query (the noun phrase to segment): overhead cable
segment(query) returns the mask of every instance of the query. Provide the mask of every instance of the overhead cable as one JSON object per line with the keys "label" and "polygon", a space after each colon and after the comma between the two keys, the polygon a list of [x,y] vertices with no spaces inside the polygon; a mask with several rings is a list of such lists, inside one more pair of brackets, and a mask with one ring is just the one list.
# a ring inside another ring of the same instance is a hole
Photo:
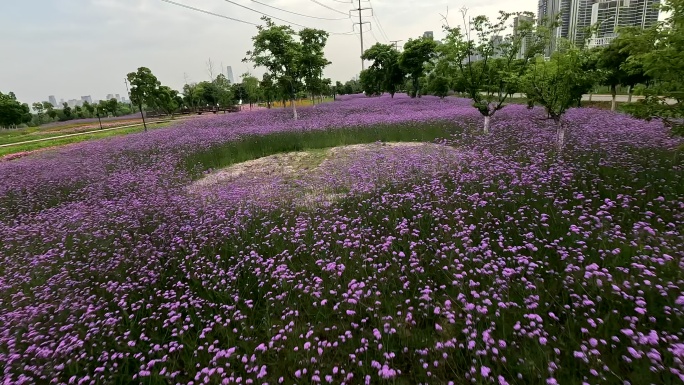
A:
{"label": "overhead cable", "polygon": [[247,21],[242,20],[226,16],[215,13],[201,9],[182,4],[173,1],[167,0],[161,0],[161,1],[174,5],[195,11],[222,18],[234,21],[251,25],[256,26],[258,26],[258,24]]}
{"label": "overhead cable", "polygon": [[350,18],[349,14],[347,17],[341,18],[329,18],[313,16],[303,14],[291,11],[277,7],[255,0],[250,0],[253,2],[264,6],[284,12],[300,16],[314,19],[325,20],[346,20]]}

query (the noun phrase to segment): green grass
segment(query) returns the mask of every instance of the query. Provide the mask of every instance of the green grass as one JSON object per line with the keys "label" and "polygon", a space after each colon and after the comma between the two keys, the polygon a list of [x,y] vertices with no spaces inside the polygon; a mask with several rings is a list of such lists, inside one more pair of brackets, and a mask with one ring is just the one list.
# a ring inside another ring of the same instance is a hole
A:
{"label": "green grass", "polygon": [[[125,135],[144,131],[141,123],[140,125],[116,130],[112,130],[62,138],[51,140],[16,145],[5,147],[0,147],[0,156],[9,155],[24,152],[66,145],[90,140],[101,139],[116,136]],[[38,139],[42,139],[44,137],[22,138],[20,140],[15,140],[4,142],[0,140],[0,144],[11,143],[15,143],[23,141]],[[171,123],[148,124],[148,129],[154,129],[166,127]],[[55,136],[64,135],[64,133],[57,133],[49,136]]]}
{"label": "green grass", "polygon": [[267,156],[282,153],[317,150],[349,145],[371,143],[379,141],[384,142],[429,142],[441,138],[447,138],[462,130],[455,125],[447,123],[431,123],[429,124],[415,124],[409,125],[365,127],[344,129],[332,129],[320,131],[276,133],[263,136],[251,136],[238,141],[230,142],[212,148],[207,151],[193,154],[187,160],[186,168],[194,170],[199,176],[201,171],[208,169],[216,169]]}

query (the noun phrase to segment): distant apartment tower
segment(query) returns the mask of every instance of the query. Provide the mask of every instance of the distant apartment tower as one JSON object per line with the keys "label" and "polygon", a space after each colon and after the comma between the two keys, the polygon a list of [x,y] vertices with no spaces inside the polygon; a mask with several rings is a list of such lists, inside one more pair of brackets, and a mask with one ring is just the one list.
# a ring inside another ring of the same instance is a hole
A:
{"label": "distant apartment tower", "polygon": [[123,101],[120,96],[120,94],[115,94],[115,99],[118,101]]}
{"label": "distant apartment tower", "polygon": [[[530,49],[534,43],[534,37],[531,33],[522,39],[520,48],[516,55],[516,59],[521,59],[525,57]],[[522,15],[514,18],[513,27],[513,31],[514,35],[518,35],[520,33],[520,29],[522,28],[524,23],[534,24],[535,20],[534,18],[528,16]]]}
{"label": "distant apartment tower", "polygon": [[48,99],[49,103],[56,107],[57,106],[57,101],[54,95],[50,95]]}
{"label": "distant apartment tower", "polygon": [[106,99],[106,100],[110,100],[114,98],[114,95],[112,94],[107,94]]}
{"label": "distant apartment tower", "polygon": [[[552,20],[556,15],[560,15],[559,19],[560,25],[553,29],[551,44],[547,52],[549,56],[557,47],[558,39],[566,39],[579,46],[605,46],[617,36],[617,29],[624,27],[632,27],[649,28],[657,22],[659,12],[656,6],[661,0],[538,0],[538,20],[541,22],[545,20]],[[598,32],[590,37],[587,33],[589,28],[598,24]]]}
{"label": "distant apartment tower", "polygon": [[92,98],[89,94],[88,96],[82,96],[81,99],[82,102],[88,102],[90,104],[94,103],[93,102]]}
{"label": "distant apartment tower", "polygon": [[591,5],[597,0],[539,0],[538,5],[538,22],[550,22],[554,20],[556,16],[559,16],[559,25],[552,30],[551,43],[547,50],[547,56],[557,48],[557,43],[559,39],[566,39],[578,45],[582,46],[587,38],[586,33],[591,24]]}
{"label": "distant apartment tower", "polygon": [[230,83],[233,84],[235,83],[234,78],[233,71],[231,66],[227,66],[226,72],[226,76]]}
{"label": "distant apartment tower", "polygon": [[658,7],[660,0],[595,0],[591,8],[591,25],[597,25],[597,32],[589,38],[589,47],[605,46],[617,37],[619,28],[630,27],[635,27],[643,29],[649,28],[657,24],[659,13]]}
{"label": "distant apartment tower", "polygon": [[428,38],[426,39],[434,40],[434,35],[433,31],[427,31],[423,33],[423,38]]}

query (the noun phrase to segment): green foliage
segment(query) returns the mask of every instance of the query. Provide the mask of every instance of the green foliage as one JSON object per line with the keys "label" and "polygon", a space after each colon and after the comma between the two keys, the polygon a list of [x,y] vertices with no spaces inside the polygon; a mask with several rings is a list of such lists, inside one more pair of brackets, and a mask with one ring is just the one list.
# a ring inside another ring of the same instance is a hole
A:
{"label": "green foliage", "polygon": [[398,61],[400,68],[408,74],[412,81],[412,88],[410,94],[411,97],[416,97],[419,90],[419,79],[425,74],[425,64],[431,61],[434,57],[436,53],[436,42],[428,38],[423,37],[416,39],[410,39],[404,46],[404,50],[400,55]]}
{"label": "green foliage", "polygon": [[360,76],[360,82],[364,93],[368,96],[376,96],[381,95],[384,88],[383,79],[383,75],[381,70],[377,68],[372,67],[361,71]]}
{"label": "green foliage", "polygon": [[[509,13],[501,12],[496,21],[491,21],[487,16],[478,16],[469,21],[464,10],[461,15],[468,29],[464,31],[457,27],[444,26],[448,36],[438,50],[438,59],[434,69],[439,76],[450,77],[458,91],[466,93],[474,102],[474,106],[485,117],[491,116],[501,109],[511,94],[519,90],[520,80],[531,60],[537,55],[543,52],[548,43],[550,36],[547,22],[536,25],[531,21],[535,15],[528,13]],[[503,35],[512,16],[520,17],[514,34]]]}
{"label": "green foliage", "polygon": [[[178,92],[174,90],[167,86],[159,86],[155,91],[155,106],[159,108],[167,114],[172,115],[179,108],[178,97]],[[111,99],[115,102],[117,100]]]}
{"label": "green foliage", "polygon": [[144,104],[153,105],[155,104],[155,98],[157,94],[157,90],[160,84],[156,77],[152,74],[151,70],[145,67],[140,67],[137,71],[128,74],[127,78],[131,86],[130,94],[132,103],[137,105],[142,113],[142,107]]}
{"label": "green foliage", "polygon": [[449,80],[446,76],[440,75],[433,75],[429,77],[427,88],[429,92],[436,96],[443,98],[447,96],[450,88],[450,84]]}
{"label": "green foliage", "polygon": [[381,92],[389,92],[392,98],[397,91],[398,91],[404,81],[406,75],[399,63],[400,54],[393,46],[379,43],[377,43],[365,51],[362,57],[365,60],[374,61],[370,68],[370,75],[366,75],[366,80],[370,81],[372,78],[373,86],[369,86],[363,85],[364,77],[360,76],[364,91],[368,88],[379,88]]}
{"label": "green foliage", "polygon": [[562,116],[569,108],[578,104],[584,92],[583,85],[593,84],[597,75],[597,71],[587,70],[584,66],[587,54],[568,42],[563,48],[553,54],[549,61],[539,57],[535,59],[522,79],[522,90],[526,95],[530,104],[539,104],[543,106],[553,120],[559,123]]}
{"label": "green foliage", "polygon": [[30,122],[32,117],[31,115],[30,108],[27,104],[23,104],[17,101],[15,94],[13,92],[9,92],[9,94],[4,94],[0,91],[0,127],[6,127],[15,126]]}
{"label": "green foliage", "polygon": [[302,73],[300,64],[302,59],[302,54],[301,43],[295,40],[296,33],[290,26],[278,26],[265,16],[264,19],[266,26],[257,26],[258,34],[252,38],[253,42],[253,50],[247,52],[247,57],[242,61],[251,61],[255,67],[265,67],[273,77],[288,85],[288,93],[292,101],[295,97],[297,92],[301,85]]}
{"label": "green foliage", "polygon": [[301,59],[300,63],[302,76],[306,84],[307,91],[312,95],[322,93],[325,85],[322,79],[323,69],[332,63],[325,58],[324,51],[329,34],[322,30],[306,28],[299,32],[299,36],[301,43]]}
{"label": "green foliage", "polygon": [[623,39],[622,52],[629,54],[628,58],[621,68],[628,73],[641,72],[652,85],[647,89],[640,90],[647,97],[625,108],[636,117],[647,118],[658,117],[663,119],[664,123],[672,128],[674,133],[684,134],[684,61],[684,0],[667,0],[661,10],[668,15],[666,20],[649,29],[637,34],[627,35]]}

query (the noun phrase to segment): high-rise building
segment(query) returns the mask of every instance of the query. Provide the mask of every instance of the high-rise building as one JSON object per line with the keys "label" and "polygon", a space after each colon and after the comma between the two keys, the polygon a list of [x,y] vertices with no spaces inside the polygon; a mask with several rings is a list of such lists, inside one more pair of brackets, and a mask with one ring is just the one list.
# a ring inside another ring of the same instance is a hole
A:
{"label": "high-rise building", "polygon": [[48,99],[49,103],[53,105],[53,106],[57,106],[57,102],[55,97],[54,95],[50,95]]}
{"label": "high-rise building", "polygon": [[[632,27],[649,28],[657,22],[659,10],[655,7],[661,0],[539,0],[538,7],[538,18],[540,22],[544,20],[552,20],[556,15],[560,15],[559,24],[552,32],[552,40],[547,55],[556,49],[558,39],[564,38],[582,47],[585,43],[591,46],[599,46],[606,45],[617,36],[617,29],[621,27]],[[598,32],[591,36],[587,35],[589,28],[598,24]]]}
{"label": "high-rise building", "polygon": [[115,94],[115,99],[118,101],[123,101],[121,97],[120,98],[120,94]]}
{"label": "high-rise building", "polygon": [[[516,57],[518,60],[524,58],[528,51],[534,43],[534,35],[530,34],[522,39],[520,50],[517,52]],[[525,15],[521,15],[514,18],[513,27],[513,34],[518,35],[524,23],[529,23],[531,24],[535,22],[534,18]]]}
{"label": "high-rise building", "polygon": [[114,95],[112,94],[107,94],[106,99],[106,100],[110,100],[114,98]]}
{"label": "high-rise building", "polygon": [[93,102],[92,98],[89,94],[88,96],[81,96],[81,101],[84,102],[88,102],[90,104],[94,103]]}
{"label": "high-rise building", "polygon": [[226,75],[227,78],[231,84],[233,84],[235,83],[232,68],[231,66],[227,66]]}
{"label": "high-rise building", "polygon": [[649,28],[656,24],[658,20],[659,12],[657,5],[661,2],[658,0],[594,0],[591,9],[591,25],[597,25],[597,30],[589,40],[589,47],[603,46],[608,45],[611,41],[617,37],[619,28],[630,27],[637,27],[643,29]]}
{"label": "high-rise building", "polygon": [[425,33],[424,31],[423,37],[429,39],[434,40],[434,35],[433,31],[426,31]]}

